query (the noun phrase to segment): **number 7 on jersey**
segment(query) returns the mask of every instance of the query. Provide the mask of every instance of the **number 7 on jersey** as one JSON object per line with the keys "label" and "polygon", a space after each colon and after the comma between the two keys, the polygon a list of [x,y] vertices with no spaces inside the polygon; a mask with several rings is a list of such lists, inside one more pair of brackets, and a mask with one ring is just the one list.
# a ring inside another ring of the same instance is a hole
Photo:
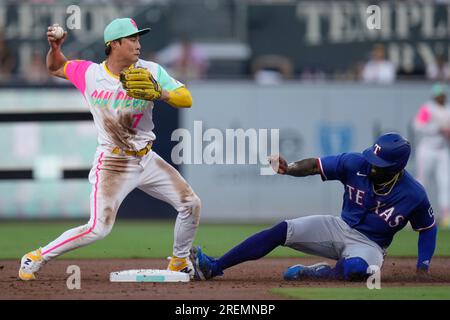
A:
{"label": "number 7 on jersey", "polygon": [[134,118],[134,122],[133,123],[132,128],[136,128],[141,119],[143,115],[143,113],[138,113],[140,114],[134,114],[133,113],[132,118]]}

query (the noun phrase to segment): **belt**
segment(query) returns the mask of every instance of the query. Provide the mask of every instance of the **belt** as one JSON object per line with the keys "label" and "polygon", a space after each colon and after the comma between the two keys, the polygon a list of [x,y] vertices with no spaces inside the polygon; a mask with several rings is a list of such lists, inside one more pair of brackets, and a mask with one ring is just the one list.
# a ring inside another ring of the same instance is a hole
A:
{"label": "belt", "polygon": [[147,154],[148,154],[152,147],[152,143],[150,142],[143,148],[137,151],[129,150],[123,150],[117,147],[114,148],[111,152],[115,154],[121,155],[134,156],[141,157],[146,155]]}

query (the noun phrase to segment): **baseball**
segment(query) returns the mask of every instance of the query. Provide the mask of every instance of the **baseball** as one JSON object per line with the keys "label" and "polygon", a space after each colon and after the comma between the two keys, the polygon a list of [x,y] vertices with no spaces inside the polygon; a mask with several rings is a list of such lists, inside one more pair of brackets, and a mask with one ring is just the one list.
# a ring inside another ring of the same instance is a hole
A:
{"label": "baseball", "polygon": [[54,24],[53,27],[53,34],[56,39],[59,39],[63,37],[64,33],[64,29],[60,26],[58,24]]}

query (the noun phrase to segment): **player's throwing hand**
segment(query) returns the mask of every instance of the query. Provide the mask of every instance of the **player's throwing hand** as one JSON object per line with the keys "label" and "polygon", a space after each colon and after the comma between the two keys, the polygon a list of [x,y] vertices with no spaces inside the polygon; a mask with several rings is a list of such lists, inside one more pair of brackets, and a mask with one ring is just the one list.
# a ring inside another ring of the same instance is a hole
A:
{"label": "player's throwing hand", "polygon": [[272,167],[274,171],[278,173],[279,174],[283,174],[283,175],[287,173],[288,165],[286,160],[280,155],[272,155],[270,156],[269,156],[268,160]]}
{"label": "player's throwing hand", "polygon": [[47,39],[51,48],[53,49],[57,49],[61,47],[62,44],[67,36],[67,31],[64,31],[64,33],[62,37],[61,38],[57,38],[54,32],[56,26],[55,25],[53,26],[49,26],[47,32]]}

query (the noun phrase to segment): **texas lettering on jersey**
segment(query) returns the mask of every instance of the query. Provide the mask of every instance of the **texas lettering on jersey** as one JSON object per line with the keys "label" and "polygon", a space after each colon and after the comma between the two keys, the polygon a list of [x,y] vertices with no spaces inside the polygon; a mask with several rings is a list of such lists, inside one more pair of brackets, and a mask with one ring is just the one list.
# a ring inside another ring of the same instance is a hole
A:
{"label": "texas lettering on jersey", "polygon": [[[373,211],[368,209],[371,213],[372,212],[385,221],[389,226],[393,228],[399,226],[401,222],[405,220],[405,217],[400,214],[395,214],[395,207],[391,207],[387,209],[380,209],[386,205],[380,202],[382,201],[377,200],[377,205]],[[358,205],[363,206],[364,204],[364,197],[366,192],[358,189],[348,184],[346,184],[348,199]]]}
{"label": "texas lettering on jersey", "polygon": [[377,201],[378,204],[376,208],[374,213],[379,217],[385,221],[391,227],[395,227],[399,226],[401,222],[405,220],[404,216],[400,214],[394,214],[395,210],[395,207],[392,207],[383,211],[380,210],[381,205],[381,201]]}

